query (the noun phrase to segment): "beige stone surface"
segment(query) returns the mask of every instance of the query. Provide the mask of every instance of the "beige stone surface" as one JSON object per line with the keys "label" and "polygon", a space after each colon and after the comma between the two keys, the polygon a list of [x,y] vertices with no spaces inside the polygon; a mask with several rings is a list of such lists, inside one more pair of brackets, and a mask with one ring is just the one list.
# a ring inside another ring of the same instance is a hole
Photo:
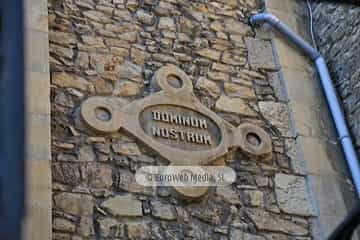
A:
{"label": "beige stone surface", "polygon": [[[47,239],[51,234],[52,229],[51,224],[51,207],[52,203],[51,196],[51,184],[50,165],[48,160],[44,160],[42,161],[27,161],[26,164],[27,174],[28,172],[26,185],[27,189],[26,204],[26,214],[23,231],[25,239],[35,240],[36,239]],[[40,230],[39,226],[44,226]],[[38,229],[35,232],[34,229]]]}
{"label": "beige stone surface", "polygon": [[26,0],[28,1],[24,1],[26,11],[25,12],[25,19],[26,17],[25,26],[26,28],[31,29],[38,30],[44,32],[48,32],[48,20],[47,5],[47,1],[41,0]]}
{"label": "beige stone surface", "polygon": [[51,157],[50,152],[50,116],[48,115],[28,114],[26,134],[27,143],[26,158],[31,161],[38,160],[43,160],[50,161]]}
{"label": "beige stone surface", "polygon": [[324,137],[326,129],[322,125],[321,113],[322,109],[318,106],[311,103],[307,103],[303,101],[291,101],[290,104],[298,134],[305,137],[316,137],[314,138]]}
{"label": "beige stone surface", "polygon": [[[42,129],[41,131],[45,132],[45,136],[38,136],[45,142],[40,142],[27,144],[28,151],[26,156],[27,164],[26,169],[28,182],[26,191],[28,196],[26,200],[27,212],[25,219],[24,232],[25,239],[48,239],[51,234],[51,207],[52,203],[51,196],[51,176],[50,174],[51,170],[49,166],[50,157],[49,152],[49,147],[45,146],[48,140],[47,136],[46,129]],[[38,231],[33,231],[33,229],[38,229]],[[30,165],[39,165],[32,167]],[[43,226],[40,230],[39,226]],[[42,159],[41,157],[47,157]]]}
{"label": "beige stone surface", "polygon": [[300,101],[306,104],[311,105],[315,105],[321,101],[322,94],[322,90],[319,82],[312,80],[313,76],[309,73],[305,71],[296,69],[288,68],[283,67],[282,70],[283,76],[286,80],[286,84],[288,96],[291,101]]}
{"label": "beige stone surface", "polygon": [[341,169],[336,166],[336,162],[334,160],[336,157],[342,159],[342,154],[339,150],[339,146],[335,143],[327,141],[324,139],[319,139],[308,137],[299,137],[299,141],[301,145],[306,151],[303,152],[303,156],[307,164],[307,172],[311,174],[324,174],[336,176],[341,177],[342,173],[338,171]]}
{"label": "beige stone surface", "polygon": [[27,70],[34,72],[49,73],[49,55],[48,44],[49,40],[48,37],[48,33],[42,31],[30,29],[26,29],[25,33],[27,37],[26,40],[25,52],[26,58],[26,62],[25,66]]}
{"label": "beige stone surface", "polygon": [[51,159],[50,146],[50,87],[49,64],[48,12],[47,10],[48,2],[44,0],[27,0],[24,2],[25,8],[25,27],[26,43],[25,47],[26,51],[26,73],[26,106],[27,110],[26,119],[27,119],[26,126],[26,145],[27,149],[25,162],[26,176],[26,215],[23,227],[23,239],[36,240],[44,240],[51,239],[52,231],[52,215],[51,211],[52,207],[51,190],[52,192],[50,160]]}
{"label": "beige stone surface", "polygon": [[[31,72],[27,71],[26,74],[27,77],[26,82],[26,109],[28,113],[35,114],[39,114],[50,113],[50,97],[49,78],[49,74],[47,73],[35,72]],[[43,101],[39,101],[39,99],[43,99]]]}
{"label": "beige stone surface", "polygon": [[[344,158],[342,155],[340,146],[337,143],[336,133],[331,122],[332,120],[326,105],[318,79],[314,73],[314,67],[310,60],[306,57],[295,47],[291,44],[282,36],[275,34],[274,44],[282,69],[290,100],[289,105],[293,115],[294,121],[298,134],[299,147],[298,151],[305,164],[305,170],[308,174],[309,182],[312,193],[313,199],[317,206],[319,212],[319,216],[314,222],[318,221],[320,227],[317,231],[316,239],[323,239],[331,233],[338,223],[342,220],[351,205],[354,194],[347,182],[348,176],[344,167]],[[265,2],[269,12],[274,14],[291,27],[296,32],[307,39],[309,39],[304,24],[301,20],[304,13],[304,8],[299,6],[297,1],[293,0],[270,0]],[[300,17],[299,13],[303,13]]]}

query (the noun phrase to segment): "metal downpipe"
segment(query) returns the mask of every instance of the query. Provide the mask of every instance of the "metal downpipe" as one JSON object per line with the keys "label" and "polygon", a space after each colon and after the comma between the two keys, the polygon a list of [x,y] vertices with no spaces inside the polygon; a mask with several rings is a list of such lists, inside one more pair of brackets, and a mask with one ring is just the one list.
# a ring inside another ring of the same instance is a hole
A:
{"label": "metal downpipe", "polygon": [[357,193],[358,198],[360,198],[360,163],[357,157],[349,132],[344,115],[337,97],[336,92],[331,79],[324,59],[318,51],[300,37],[273,15],[268,13],[261,13],[250,17],[250,24],[254,26],[265,23],[269,24],[287,37],[292,42],[310,57],[314,62],[316,66],[327,101],[333,120],[335,124],[342,147]]}

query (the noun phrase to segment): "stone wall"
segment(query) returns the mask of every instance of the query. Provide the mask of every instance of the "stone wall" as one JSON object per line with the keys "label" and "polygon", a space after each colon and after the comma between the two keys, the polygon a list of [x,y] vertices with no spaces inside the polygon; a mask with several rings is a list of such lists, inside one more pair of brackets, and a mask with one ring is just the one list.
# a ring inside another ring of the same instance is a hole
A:
{"label": "stone wall", "polygon": [[[268,37],[255,38],[255,33],[247,24],[248,15],[258,11],[261,5],[255,0],[230,1],[226,0],[211,1],[137,0],[62,0],[58,1],[50,0],[48,5],[49,21],[51,92],[53,223],[53,239],[260,239],[311,239],[311,219],[316,213],[311,203],[304,170],[297,161],[295,134],[291,127],[286,101],[279,78],[279,67],[275,61],[271,42]],[[237,174],[236,182],[228,187],[218,188],[200,201],[188,203],[176,199],[168,188],[145,188],[134,182],[134,172],[141,166],[166,164],[166,162],[131,136],[122,131],[110,137],[96,135],[84,126],[79,118],[79,106],[88,96],[99,95],[115,96],[130,102],[153,93],[151,82],[154,71],[167,64],[177,65],[189,75],[196,89],[195,94],[202,103],[235,126],[245,122],[254,123],[268,132],[272,140],[273,158],[265,163],[260,160],[250,159],[238,151],[231,151],[225,158],[227,165],[234,168]]]}
{"label": "stone wall", "polygon": [[359,85],[360,75],[360,65],[358,58],[360,55],[360,48],[359,41],[360,31],[359,24],[360,8],[354,5],[342,4],[336,3],[325,2],[314,4],[314,23],[316,38],[319,49],[326,59],[332,78],[336,86],[340,98],[343,104],[349,126],[359,154],[360,150],[360,89]]}

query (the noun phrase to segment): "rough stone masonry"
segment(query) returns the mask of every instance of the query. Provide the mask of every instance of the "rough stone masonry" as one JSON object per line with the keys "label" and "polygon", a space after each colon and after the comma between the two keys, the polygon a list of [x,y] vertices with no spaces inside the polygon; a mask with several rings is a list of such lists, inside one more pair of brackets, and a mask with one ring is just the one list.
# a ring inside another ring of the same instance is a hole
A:
{"label": "rough stone masonry", "polygon": [[[270,40],[258,37],[248,24],[248,16],[260,10],[260,3],[255,0],[219,0],[215,1],[191,0],[50,0],[48,4],[51,76],[53,212],[53,240],[76,239],[245,239],[311,239],[311,219],[316,214],[310,201],[305,177],[297,164],[294,135],[291,130],[287,107],[278,75],[279,68],[275,62]],[[109,137],[93,134],[79,119],[79,106],[86,98],[95,95],[117,96],[128,102],[150,95],[153,91],[150,84],[154,71],[167,64],[175,64],[188,74],[196,88],[196,95],[202,103],[235,126],[247,122],[260,126],[271,135],[273,147],[273,160],[264,162],[249,158],[240,152],[232,151],[225,156],[226,164],[237,172],[237,180],[231,186],[214,189],[207,197],[195,202],[184,202],[173,196],[171,189],[162,187],[152,188],[139,186],[134,179],[134,172],[141,166],[167,164],[159,156],[122,131]]]}
{"label": "rough stone masonry", "polygon": [[348,124],[350,128],[358,153],[360,153],[360,121],[359,117],[360,111],[360,90],[359,86],[360,72],[360,64],[358,60],[360,53],[360,48],[358,42],[360,31],[359,25],[360,21],[359,17],[360,11],[358,6],[347,4],[325,2],[323,3],[317,3],[313,5],[314,9],[314,23],[316,38],[320,50],[327,61],[327,63],[338,93],[344,107]]}

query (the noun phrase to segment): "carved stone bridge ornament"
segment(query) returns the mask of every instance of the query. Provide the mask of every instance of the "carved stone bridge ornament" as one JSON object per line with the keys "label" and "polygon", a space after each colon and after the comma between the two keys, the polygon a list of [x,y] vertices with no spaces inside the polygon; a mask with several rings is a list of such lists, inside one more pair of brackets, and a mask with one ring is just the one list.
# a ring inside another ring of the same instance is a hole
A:
{"label": "carved stone bridge ornament", "polygon": [[[194,95],[192,82],[182,70],[175,66],[170,65],[161,68],[155,74],[153,80],[154,88],[159,91],[145,98],[128,103],[124,103],[122,99],[114,97],[103,97],[97,96],[88,98],[81,106],[81,116],[88,127],[102,134],[111,134],[121,129],[125,130],[169,161],[171,165],[188,166],[225,165],[224,161],[216,161],[222,156],[227,153],[230,148],[239,148],[244,153],[254,158],[271,158],[271,140],[267,133],[256,125],[245,123],[235,127],[228,123],[202,104]],[[174,187],[177,193],[188,199],[198,198],[202,196],[208,191],[208,187],[201,187]]]}

